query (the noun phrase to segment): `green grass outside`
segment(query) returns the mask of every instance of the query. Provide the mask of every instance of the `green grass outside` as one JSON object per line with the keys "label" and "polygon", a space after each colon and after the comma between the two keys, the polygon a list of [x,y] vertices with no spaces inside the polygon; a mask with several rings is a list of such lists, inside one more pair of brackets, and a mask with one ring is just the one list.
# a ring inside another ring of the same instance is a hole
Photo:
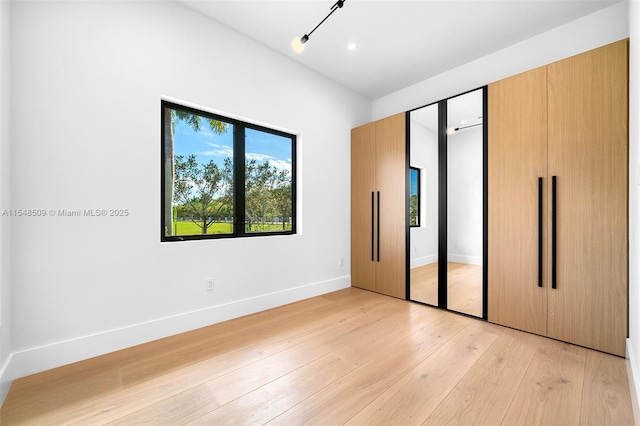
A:
{"label": "green grass outside", "polygon": [[[201,235],[202,231],[201,226],[191,221],[178,221],[173,223],[174,229],[174,235]],[[229,223],[214,222],[207,228],[207,234],[229,234],[233,232],[233,224]],[[255,232],[276,231],[282,231],[282,224],[266,224],[262,225],[258,224],[252,227],[251,231]],[[286,230],[291,230],[291,225],[287,223]]]}

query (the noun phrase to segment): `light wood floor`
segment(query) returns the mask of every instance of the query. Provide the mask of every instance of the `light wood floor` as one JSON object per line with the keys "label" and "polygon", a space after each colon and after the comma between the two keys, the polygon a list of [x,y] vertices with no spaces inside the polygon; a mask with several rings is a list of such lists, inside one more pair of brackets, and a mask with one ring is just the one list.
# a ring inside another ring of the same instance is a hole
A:
{"label": "light wood floor", "polygon": [[[482,318],[482,266],[452,262],[448,262],[448,270],[447,277],[448,281],[447,294],[448,309]],[[437,306],[438,302],[438,262],[411,269],[410,276],[410,299]]]}
{"label": "light wood floor", "polygon": [[350,288],[42,373],[15,381],[0,414],[0,423],[7,424],[267,424],[509,424],[617,425],[634,424],[624,359],[502,327],[460,315],[358,289]]}

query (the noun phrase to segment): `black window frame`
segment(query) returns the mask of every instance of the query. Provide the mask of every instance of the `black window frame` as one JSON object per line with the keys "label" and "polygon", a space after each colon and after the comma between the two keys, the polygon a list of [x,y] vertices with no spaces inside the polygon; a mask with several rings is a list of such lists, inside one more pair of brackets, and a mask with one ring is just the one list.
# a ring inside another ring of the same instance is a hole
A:
{"label": "black window frame", "polygon": [[[417,167],[409,166],[409,183],[411,187],[411,172],[416,170],[417,174],[417,189],[416,193],[417,197],[416,214],[416,224],[411,224],[411,216],[409,211],[409,222],[410,228],[420,228],[420,218],[421,186],[421,181],[420,183],[421,178],[422,170]],[[411,192],[411,188],[409,188],[409,198],[408,203],[410,207],[412,194]]]}
{"label": "black window frame", "polygon": [[[165,100],[161,100],[161,157],[160,161],[161,165],[161,215],[160,226],[161,242],[185,241],[251,237],[293,235],[297,234],[297,181],[296,177],[297,171],[297,135],[214,113]],[[164,209],[166,200],[164,191],[165,173],[165,108],[187,112],[233,125],[234,132],[233,137],[233,176],[233,233],[225,234],[202,234],[171,236],[165,234],[165,222]],[[291,139],[291,229],[278,231],[246,231],[245,203],[246,196],[245,189],[245,129],[250,129]],[[242,159],[240,162],[235,159]]]}

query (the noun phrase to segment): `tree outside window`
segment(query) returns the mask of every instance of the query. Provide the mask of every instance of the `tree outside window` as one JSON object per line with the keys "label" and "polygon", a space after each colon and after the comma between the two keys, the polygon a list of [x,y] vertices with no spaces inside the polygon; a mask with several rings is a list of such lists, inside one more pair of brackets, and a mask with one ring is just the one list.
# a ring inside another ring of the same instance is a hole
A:
{"label": "tree outside window", "polygon": [[295,233],[295,135],[270,129],[163,101],[162,106],[163,129],[162,134],[163,179],[162,202],[162,241]]}
{"label": "tree outside window", "polygon": [[412,167],[410,169],[410,194],[409,205],[410,227],[416,227],[420,226],[420,169]]}

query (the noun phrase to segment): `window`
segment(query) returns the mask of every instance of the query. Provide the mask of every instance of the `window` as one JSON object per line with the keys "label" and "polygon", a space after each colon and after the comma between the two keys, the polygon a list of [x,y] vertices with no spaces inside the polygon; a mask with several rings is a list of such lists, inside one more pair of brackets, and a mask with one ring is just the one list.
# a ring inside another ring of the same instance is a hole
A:
{"label": "window", "polygon": [[410,197],[409,202],[410,224],[411,227],[420,227],[420,169],[412,167],[410,167]]}
{"label": "window", "polygon": [[162,188],[161,241],[171,241],[248,236],[294,234],[296,221],[295,214],[295,158],[296,136],[294,135],[168,102],[162,101]]}

